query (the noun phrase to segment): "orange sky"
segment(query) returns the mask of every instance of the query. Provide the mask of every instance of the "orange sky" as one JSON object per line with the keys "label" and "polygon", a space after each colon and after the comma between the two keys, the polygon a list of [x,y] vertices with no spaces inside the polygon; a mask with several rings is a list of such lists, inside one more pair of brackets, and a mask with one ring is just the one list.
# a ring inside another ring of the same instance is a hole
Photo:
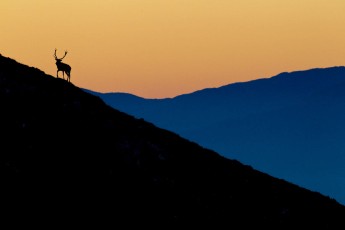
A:
{"label": "orange sky", "polygon": [[171,97],[210,87],[217,87],[235,82],[270,77],[279,73],[320,67],[341,66],[345,64],[345,0],[169,0],[61,0],[57,1],[37,0],[0,0],[0,53],[4,56],[12,58],[24,64],[36,67],[51,75],[56,76],[56,68],[53,56],[54,49],[58,48],[58,56],[62,56],[64,50],[70,51],[63,61],[72,66],[71,81],[76,86],[100,92],[126,92],[147,98],[160,98]]}

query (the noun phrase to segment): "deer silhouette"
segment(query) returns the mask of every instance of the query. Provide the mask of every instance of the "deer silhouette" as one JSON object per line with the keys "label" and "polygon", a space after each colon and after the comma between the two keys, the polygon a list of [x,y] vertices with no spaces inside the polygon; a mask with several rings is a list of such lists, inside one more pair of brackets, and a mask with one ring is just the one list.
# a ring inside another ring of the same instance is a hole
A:
{"label": "deer silhouette", "polygon": [[57,49],[55,49],[54,56],[56,61],[57,71],[57,78],[59,78],[59,71],[62,71],[63,73],[63,78],[64,80],[64,76],[65,72],[67,76],[67,81],[70,82],[70,77],[71,67],[67,64],[62,62],[62,59],[66,56],[68,52],[66,50],[64,56],[61,58],[57,58],[56,53]]}

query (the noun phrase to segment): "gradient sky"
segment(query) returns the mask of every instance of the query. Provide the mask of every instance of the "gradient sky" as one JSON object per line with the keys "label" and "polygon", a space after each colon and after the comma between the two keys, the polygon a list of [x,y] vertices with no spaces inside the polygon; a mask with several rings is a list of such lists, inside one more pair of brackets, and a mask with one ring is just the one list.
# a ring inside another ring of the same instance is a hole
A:
{"label": "gradient sky", "polygon": [[339,0],[114,0],[61,0],[57,1],[37,0],[0,0],[0,53],[4,56],[12,58],[21,63],[38,68],[51,75],[56,76],[55,61],[53,57],[54,49],[58,49],[58,57],[62,56],[64,50],[70,51],[63,61],[72,66],[71,81],[76,86],[100,92],[126,92],[147,98],[159,98],[172,97],[202,89],[273,76],[282,72],[345,65],[345,0]]}

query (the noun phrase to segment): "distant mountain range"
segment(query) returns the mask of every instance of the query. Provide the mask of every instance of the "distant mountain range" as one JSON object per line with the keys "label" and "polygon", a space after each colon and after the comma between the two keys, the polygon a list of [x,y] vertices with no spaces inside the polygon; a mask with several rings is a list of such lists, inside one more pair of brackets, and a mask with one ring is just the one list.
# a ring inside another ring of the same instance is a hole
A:
{"label": "distant mountain range", "polygon": [[230,159],[236,159],[259,170],[329,196],[345,204],[345,67],[331,67],[313,69],[288,73],[282,73],[276,76],[245,82],[226,85],[222,87],[205,89],[192,93],[164,99],[145,99],[133,95],[121,93],[102,93],[85,90],[100,97],[110,106],[124,112],[151,122],[160,127],[174,132],[205,147],[213,150]]}
{"label": "distant mountain range", "polygon": [[59,227],[100,228],[157,226],[162,227],[205,227],[214,229],[233,228],[239,229],[265,227],[283,229],[317,228],[328,229],[344,228],[345,207],[331,198],[261,172],[234,160],[228,159],[214,152],[165,129],[159,128],[153,124],[116,110],[104,103],[102,99],[83,90],[64,80],[46,74],[39,69],[21,64],[12,59],[0,55],[0,100],[1,104],[0,123],[1,132],[0,161],[2,226],[41,226],[46,228]]}

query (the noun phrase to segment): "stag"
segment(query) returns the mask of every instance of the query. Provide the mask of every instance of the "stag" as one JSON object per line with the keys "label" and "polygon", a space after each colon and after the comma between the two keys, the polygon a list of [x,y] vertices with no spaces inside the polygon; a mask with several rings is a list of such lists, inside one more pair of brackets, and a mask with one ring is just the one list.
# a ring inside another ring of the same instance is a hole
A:
{"label": "stag", "polygon": [[62,59],[67,55],[67,51],[65,51],[65,53],[63,57],[61,58],[57,58],[56,53],[57,49],[55,49],[54,56],[56,61],[57,71],[57,78],[59,78],[59,71],[62,71],[63,75],[63,79],[64,79],[64,75],[66,72],[67,77],[67,81],[70,82],[70,77],[71,67],[67,64],[62,62]]}

